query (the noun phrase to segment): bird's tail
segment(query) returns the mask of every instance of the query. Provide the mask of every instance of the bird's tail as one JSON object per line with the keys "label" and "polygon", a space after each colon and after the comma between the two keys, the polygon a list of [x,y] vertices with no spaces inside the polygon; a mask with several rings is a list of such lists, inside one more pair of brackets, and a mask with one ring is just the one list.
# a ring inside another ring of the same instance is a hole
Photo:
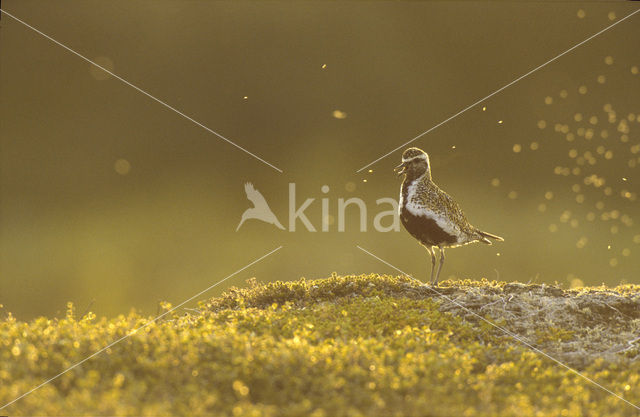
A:
{"label": "bird's tail", "polygon": [[478,235],[479,240],[484,243],[491,245],[493,243],[488,238],[493,239],[499,241],[505,241],[502,237],[486,232],[479,230],[476,229],[476,232]]}

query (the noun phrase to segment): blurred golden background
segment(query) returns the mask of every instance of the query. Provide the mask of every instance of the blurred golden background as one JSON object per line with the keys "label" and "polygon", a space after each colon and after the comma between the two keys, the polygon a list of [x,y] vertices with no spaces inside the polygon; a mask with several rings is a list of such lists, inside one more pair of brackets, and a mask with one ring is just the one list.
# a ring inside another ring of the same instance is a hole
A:
{"label": "blurred golden background", "polygon": [[[282,169],[281,174],[4,15],[0,26],[0,303],[21,318],[58,314],[68,301],[101,314],[114,314],[136,308],[153,315],[160,299],[177,304],[282,244],[283,249],[212,290],[210,296],[254,276],[261,281],[323,277],[332,273],[395,272],[357,249],[356,243],[424,281],[429,268],[428,254],[405,231],[381,233],[372,228],[378,198],[398,198],[400,182],[391,171],[399,162],[401,150],[356,174],[356,170],[635,10],[636,5],[624,3],[520,2],[349,2],[67,1],[63,4],[29,0],[4,0],[2,8]],[[492,246],[476,245],[449,251],[442,277],[548,282],[571,286],[637,282],[640,265],[640,221],[638,205],[640,157],[640,56],[635,39],[640,39],[640,17],[636,15],[411,144],[430,153],[435,182],[457,199],[474,225],[505,237],[506,242]],[[321,198],[327,198],[334,222],[328,232],[308,232],[299,221],[295,233],[250,219],[236,232],[243,211],[251,206],[242,187],[250,181],[264,196],[283,225],[288,228],[288,183],[296,183],[298,206],[307,198],[316,198],[306,213],[318,231],[321,227]],[[337,200],[356,196],[367,202],[368,232],[360,232],[357,210],[349,208],[344,234],[336,230]]]}

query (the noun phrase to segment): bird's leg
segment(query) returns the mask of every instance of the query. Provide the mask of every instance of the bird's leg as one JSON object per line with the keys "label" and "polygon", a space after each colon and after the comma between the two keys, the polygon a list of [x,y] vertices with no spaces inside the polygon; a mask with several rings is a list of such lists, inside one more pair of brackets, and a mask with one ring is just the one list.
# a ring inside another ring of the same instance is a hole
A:
{"label": "bird's leg", "polygon": [[[436,275],[435,280],[433,283],[433,285],[437,285],[439,277],[440,274],[445,260],[445,253],[444,248],[440,247],[440,261],[438,270]],[[435,262],[435,254],[434,256],[434,264]]]}
{"label": "bird's leg", "polygon": [[432,283],[434,278],[435,268],[436,260],[436,256],[432,247],[426,246],[425,246],[431,257],[431,262],[432,266],[431,270],[431,274],[429,282]]}

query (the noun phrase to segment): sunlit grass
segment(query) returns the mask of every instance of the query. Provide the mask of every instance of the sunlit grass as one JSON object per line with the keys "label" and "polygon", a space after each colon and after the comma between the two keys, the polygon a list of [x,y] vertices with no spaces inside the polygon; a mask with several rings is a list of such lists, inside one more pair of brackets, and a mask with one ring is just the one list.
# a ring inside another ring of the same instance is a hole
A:
{"label": "sunlit grass", "polygon": [[[232,289],[192,310],[161,319],[2,411],[15,415],[125,415],[386,416],[390,415],[473,416],[510,416],[533,415],[556,416],[635,416],[635,409],[524,346],[457,305],[436,296],[431,290],[408,278],[373,275],[340,277],[335,275],[327,279],[265,284],[249,283],[246,289]],[[551,286],[468,280],[444,282],[437,290],[514,333],[630,401],[640,403],[637,335],[640,325],[640,287],[634,285],[566,290]],[[28,322],[16,321],[9,313],[0,323],[0,404],[4,404],[151,319],[133,312],[113,318],[97,318],[91,312],[79,318],[70,304],[66,316],[58,319],[39,318]]]}

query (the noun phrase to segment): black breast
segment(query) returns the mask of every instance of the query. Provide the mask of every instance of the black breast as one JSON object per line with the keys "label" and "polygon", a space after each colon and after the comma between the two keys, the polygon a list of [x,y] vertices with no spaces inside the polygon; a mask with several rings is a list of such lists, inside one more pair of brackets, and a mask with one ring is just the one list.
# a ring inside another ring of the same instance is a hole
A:
{"label": "black breast", "polygon": [[425,216],[416,216],[410,212],[403,206],[400,211],[400,215],[401,221],[406,230],[414,237],[420,241],[423,245],[430,246],[435,246],[442,245],[446,246],[457,242],[457,237],[446,232],[432,219]]}

